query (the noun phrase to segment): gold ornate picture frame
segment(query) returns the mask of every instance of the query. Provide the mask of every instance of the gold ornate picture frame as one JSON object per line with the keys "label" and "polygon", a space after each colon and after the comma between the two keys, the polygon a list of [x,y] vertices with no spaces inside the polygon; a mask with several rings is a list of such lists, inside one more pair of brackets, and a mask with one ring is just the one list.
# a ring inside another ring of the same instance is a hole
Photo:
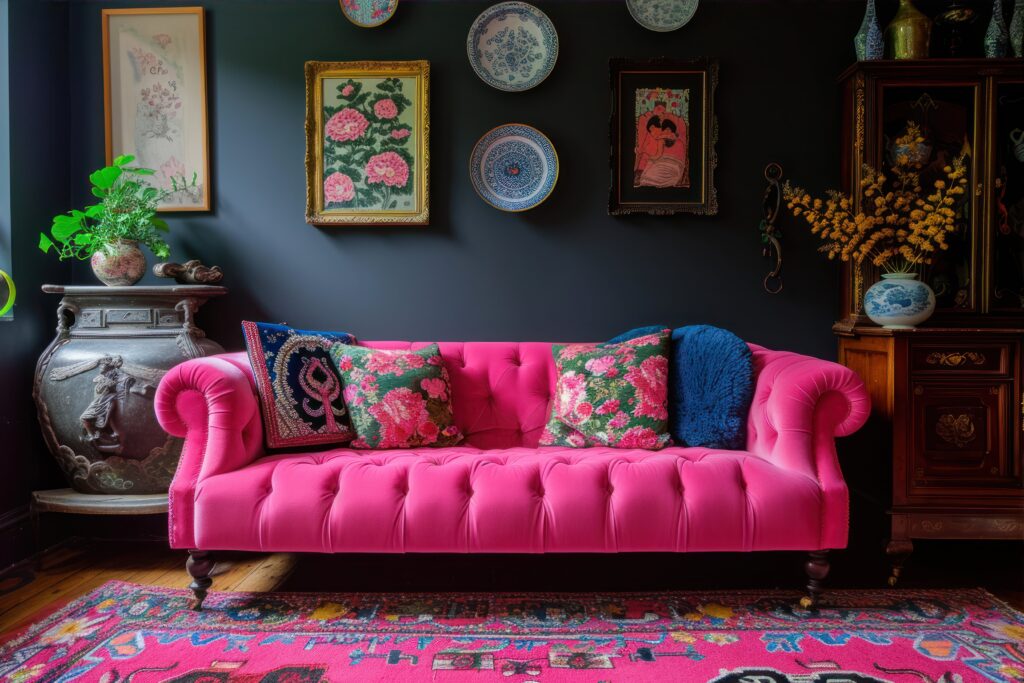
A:
{"label": "gold ornate picture frame", "polygon": [[307,62],[305,66],[306,104],[306,138],[307,222],[316,225],[428,225],[429,218],[429,62],[424,60],[407,61]]}

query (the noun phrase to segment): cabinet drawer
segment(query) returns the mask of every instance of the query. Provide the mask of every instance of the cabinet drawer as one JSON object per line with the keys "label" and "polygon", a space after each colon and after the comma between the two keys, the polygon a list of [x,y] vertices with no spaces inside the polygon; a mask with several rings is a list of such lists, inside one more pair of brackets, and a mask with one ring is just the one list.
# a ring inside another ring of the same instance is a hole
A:
{"label": "cabinet drawer", "polygon": [[913,429],[911,455],[906,473],[909,493],[913,495],[952,489],[961,490],[982,488],[1019,490],[1021,483],[1020,466],[1013,454],[1014,435],[1010,432],[1015,422],[1013,412],[1012,383],[1008,381],[963,381],[953,384],[915,383],[912,399]]}
{"label": "cabinet drawer", "polygon": [[953,343],[916,343],[911,346],[910,355],[911,372],[917,375],[934,374],[938,375],[961,374],[1000,376],[1008,376],[1010,372],[1012,347],[1009,343],[991,342],[973,343]]}

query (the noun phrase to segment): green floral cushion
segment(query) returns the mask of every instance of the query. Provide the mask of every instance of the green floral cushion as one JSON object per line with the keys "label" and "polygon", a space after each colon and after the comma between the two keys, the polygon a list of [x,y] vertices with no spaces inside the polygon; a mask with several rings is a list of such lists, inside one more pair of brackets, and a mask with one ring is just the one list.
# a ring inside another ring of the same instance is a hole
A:
{"label": "green floral cushion", "polygon": [[669,444],[667,400],[668,358],[670,347],[670,329],[618,343],[555,345],[552,350],[557,368],[558,378],[549,421],[539,440],[542,446],[567,446],[572,447],[605,446],[621,448],[659,449]]}
{"label": "green floral cushion", "polygon": [[378,449],[454,445],[463,439],[462,434],[453,423],[450,382],[437,345],[433,344],[417,351],[383,350],[350,345],[343,348],[332,348],[331,356],[343,380],[343,397],[357,437],[349,444],[355,448]]}

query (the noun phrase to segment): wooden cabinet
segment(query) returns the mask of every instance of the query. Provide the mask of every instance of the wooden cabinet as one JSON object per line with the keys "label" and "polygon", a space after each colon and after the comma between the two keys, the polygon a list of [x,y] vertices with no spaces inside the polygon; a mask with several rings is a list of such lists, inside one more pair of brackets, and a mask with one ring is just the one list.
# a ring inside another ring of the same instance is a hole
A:
{"label": "wooden cabinet", "polygon": [[876,327],[860,326],[839,336],[839,361],[863,377],[872,396],[873,419],[890,426],[892,461],[891,537],[886,551],[892,556],[894,584],[916,538],[1024,539],[1024,465],[1021,454],[1024,425],[1024,380],[1021,365],[1024,331],[1003,329],[921,328],[910,330],[886,330]]}
{"label": "wooden cabinet", "polygon": [[925,185],[955,156],[965,156],[971,188],[957,214],[958,227],[946,252],[921,274],[937,294],[937,311],[925,325],[913,330],[882,330],[861,313],[864,290],[880,276],[872,267],[844,269],[840,321],[833,327],[839,338],[839,360],[864,378],[873,401],[873,420],[889,428],[892,455],[891,539],[886,550],[893,558],[893,584],[912,549],[913,539],[1024,539],[1024,475],[1021,456],[1024,421],[1024,381],[1021,358],[1024,339],[1024,59],[859,62],[840,77],[843,100],[843,186],[848,192],[859,186],[864,164],[887,169],[892,157],[892,142],[911,121],[920,126],[932,152],[921,173]]}

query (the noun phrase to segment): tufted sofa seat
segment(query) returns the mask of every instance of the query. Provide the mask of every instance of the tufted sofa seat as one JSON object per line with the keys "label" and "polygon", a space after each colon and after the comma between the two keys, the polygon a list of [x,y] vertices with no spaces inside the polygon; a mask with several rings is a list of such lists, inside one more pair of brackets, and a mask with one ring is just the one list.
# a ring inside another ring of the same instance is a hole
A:
{"label": "tufted sofa seat", "polygon": [[[752,346],[756,376],[746,449],[738,451],[675,447],[658,450],[538,448],[556,378],[550,344],[542,343],[440,343],[442,356],[451,376],[454,419],[467,438],[462,446],[439,449],[364,451],[343,448],[307,453],[264,454],[255,384],[246,354],[235,353],[188,361],[169,371],[155,395],[158,419],[168,432],[186,439],[170,492],[170,542],[172,547],[192,549],[320,552],[485,552],[489,553],[796,550],[821,551],[847,545],[848,493],[837,461],[834,438],[856,431],[868,416],[869,402],[863,383],[846,367],[809,357]],[[427,343],[369,342],[374,348],[419,349]]]}

